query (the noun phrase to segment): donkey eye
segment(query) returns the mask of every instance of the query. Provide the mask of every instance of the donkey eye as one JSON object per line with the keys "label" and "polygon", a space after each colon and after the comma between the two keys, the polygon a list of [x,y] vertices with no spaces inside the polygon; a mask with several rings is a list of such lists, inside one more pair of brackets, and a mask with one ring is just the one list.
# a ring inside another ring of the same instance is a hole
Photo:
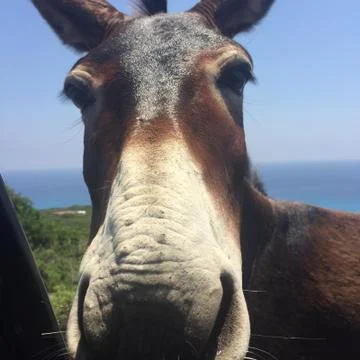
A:
{"label": "donkey eye", "polygon": [[86,81],[73,77],[68,77],[65,81],[64,87],[63,91],[66,97],[70,99],[74,104],[76,106],[82,111],[92,104],[95,100]]}
{"label": "donkey eye", "polygon": [[251,69],[251,66],[247,63],[237,60],[226,65],[221,71],[220,77],[218,78],[218,82],[220,86],[224,86],[231,89],[234,92],[239,95],[241,95],[245,86],[248,81],[254,81],[255,79]]}

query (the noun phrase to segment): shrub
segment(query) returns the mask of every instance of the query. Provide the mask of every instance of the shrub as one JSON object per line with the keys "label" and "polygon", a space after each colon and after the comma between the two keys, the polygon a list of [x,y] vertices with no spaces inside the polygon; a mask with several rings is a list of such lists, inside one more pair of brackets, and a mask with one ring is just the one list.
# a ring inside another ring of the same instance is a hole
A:
{"label": "shrub", "polygon": [[64,329],[66,325],[68,315],[76,287],[80,262],[87,243],[87,236],[88,232],[90,215],[80,220],[72,218],[66,219],[54,216],[50,211],[42,212],[35,209],[29,199],[19,194],[8,188],[9,195],[16,209],[18,216],[26,234],[41,274],[48,290],[53,307],[61,328]]}

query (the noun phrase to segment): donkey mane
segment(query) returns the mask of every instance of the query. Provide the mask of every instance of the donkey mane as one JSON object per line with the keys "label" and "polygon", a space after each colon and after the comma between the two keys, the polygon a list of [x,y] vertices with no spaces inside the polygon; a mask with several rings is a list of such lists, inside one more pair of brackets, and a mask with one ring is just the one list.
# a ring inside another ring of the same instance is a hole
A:
{"label": "donkey mane", "polygon": [[137,12],[138,13],[142,15],[154,15],[160,13],[167,13],[167,0],[133,0],[133,5]]}
{"label": "donkey mane", "polygon": [[266,189],[266,188],[262,179],[259,175],[258,170],[250,166],[245,177],[246,180],[258,191],[263,195],[267,196],[268,195]]}

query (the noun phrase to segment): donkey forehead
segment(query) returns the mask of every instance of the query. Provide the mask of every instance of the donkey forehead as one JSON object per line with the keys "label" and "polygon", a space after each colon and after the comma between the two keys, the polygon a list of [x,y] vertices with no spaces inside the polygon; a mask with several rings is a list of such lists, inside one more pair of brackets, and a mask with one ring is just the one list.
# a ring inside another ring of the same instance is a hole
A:
{"label": "donkey forehead", "polygon": [[235,42],[217,32],[213,29],[206,26],[202,17],[197,14],[191,13],[181,13],[179,14],[161,14],[154,16],[136,18],[123,23],[121,26],[117,27],[99,49],[103,54],[103,59],[108,59],[117,56],[121,59],[124,64],[139,66],[138,62],[143,62],[147,65],[158,63],[162,65],[168,65],[173,64],[180,65],[205,50],[210,50],[221,46],[232,45],[240,49],[249,57],[245,50]]}
{"label": "donkey forehead", "polygon": [[114,28],[106,40],[97,48],[90,52],[86,58],[88,64],[112,64],[111,68],[115,71],[120,78],[126,77],[136,99],[137,105],[137,115],[146,118],[154,117],[161,111],[167,110],[171,113],[178,98],[182,82],[195,70],[194,63],[201,54],[210,55],[218,49],[235,51],[247,61],[251,62],[250,56],[245,49],[235,42],[206,26],[203,20],[199,15],[190,13],[180,14],[161,14],[149,17],[142,17],[129,20]]}

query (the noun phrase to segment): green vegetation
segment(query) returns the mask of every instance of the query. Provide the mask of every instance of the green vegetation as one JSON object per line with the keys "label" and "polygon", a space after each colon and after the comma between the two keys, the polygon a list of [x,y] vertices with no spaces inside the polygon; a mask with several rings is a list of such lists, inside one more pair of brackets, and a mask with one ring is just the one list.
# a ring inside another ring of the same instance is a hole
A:
{"label": "green vegetation", "polygon": [[[34,209],[30,200],[16,193],[12,190],[8,188],[8,192],[14,204],[23,227],[26,234],[42,276],[49,292],[51,301],[61,329],[65,328],[72,301],[77,285],[79,265],[87,244],[91,212],[91,207],[75,206],[65,209],[52,209],[41,211]],[[86,211],[80,215],[77,211]]]}

